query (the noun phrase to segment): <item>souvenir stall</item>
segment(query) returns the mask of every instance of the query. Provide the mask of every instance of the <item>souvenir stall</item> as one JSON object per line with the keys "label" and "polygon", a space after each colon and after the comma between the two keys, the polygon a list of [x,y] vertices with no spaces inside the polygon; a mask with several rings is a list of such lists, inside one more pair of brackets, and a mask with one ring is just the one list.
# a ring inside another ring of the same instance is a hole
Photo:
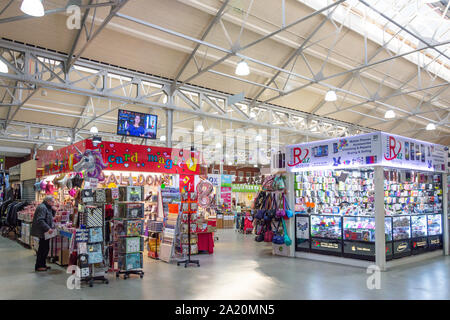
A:
{"label": "souvenir stall", "polygon": [[[58,235],[55,240],[57,258],[68,248],[70,264],[78,264],[92,278],[100,273],[92,273],[92,264],[104,273],[105,266],[118,275],[123,274],[125,279],[135,272],[142,277],[143,255],[144,248],[142,239],[147,238],[148,255],[153,258],[158,258],[163,226],[168,217],[163,209],[162,194],[165,189],[175,189],[186,188],[186,179],[194,181],[193,177],[199,173],[199,161],[198,154],[183,150],[117,143],[103,142],[95,146],[91,140],[85,140],[76,144],[42,156],[38,164],[38,174],[40,178],[36,186],[38,193],[37,199],[41,201],[46,194],[53,194],[58,199],[58,203],[66,205],[67,215],[61,215],[61,224],[58,224]],[[90,237],[91,228],[96,228],[94,243]],[[27,208],[28,216],[33,209]],[[99,243],[100,235],[103,241]]]}
{"label": "souvenir stall", "polygon": [[[295,251],[289,255],[300,257],[364,266],[363,260],[374,261],[382,270],[400,263],[398,259],[413,256],[410,260],[425,259],[442,253],[443,246],[448,243],[447,226],[447,196],[443,191],[446,180],[447,152],[444,146],[379,132],[356,136],[287,146],[286,153],[290,204],[295,208],[295,227],[291,226],[290,232],[295,238]],[[318,257],[326,254],[329,258]]]}

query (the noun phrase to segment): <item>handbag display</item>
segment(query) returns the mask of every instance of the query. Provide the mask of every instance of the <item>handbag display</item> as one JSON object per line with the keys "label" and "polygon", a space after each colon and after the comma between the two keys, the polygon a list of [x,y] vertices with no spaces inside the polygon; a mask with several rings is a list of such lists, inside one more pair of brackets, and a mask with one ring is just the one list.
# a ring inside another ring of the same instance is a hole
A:
{"label": "handbag display", "polygon": [[90,264],[101,263],[103,260],[102,249],[102,245],[99,243],[95,243],[97,244],[88,244],[87,249],[88,247],[88,263]]}
{"label": "handbag display", "polygon": [[133,253],[140,252],[144,251],[144,238],[140,237],[126,237],[128,238],[124,238],[120,239],[119,244],[119,252],[124,253]]}
{"label": "handbag display", "polygon": [[95,202],[98,203],[106,203],[106,189],[97,189],[95,192]]}
{"label": "handbag display", "polygon": [[143,261],[142,254],[141,252],[137,253],[130,253],[119,256],[118,263],[119,269],[123,270],[128,271],[136,269],[142,269],[143,265]]}
{"label": "handbag display", "polygon": [[94,207],[86,207],[84,211],[85,211],[84,216],[85,214],[84,223],[85,221],[87,227],[89,228],[98,227],[102,227],[103,225],[103,210],[102,208]]}
{"label": "handbag display", "polygon": [[134,202],[143,201],[143,188],[140,186],[120,186],[119,189],[119,201],[127,201]]}
{"label": "handbag display", "polygon": [[124,218],[135,218],[135,219],[144,217],[144,204],[142,203],[119,203],[118,207],[119,213],[119,217]]}
{"label": "handbag display", "polygon": [[89,243],[103,242],[103,237],[102,228],[90,228],[89,231]]}
{"label": "handbag display", "polygon": [[75,241],[78,242],[82,243],[83,242],[88,242],[89,234],[89,230],[85,229],[76,229],[75,236]]}
{"label": "handbag display", "polygon": [[94,202],[93,190],[91,189],[82,189],[81,192],[81,199],[83,203],[89,203]]}

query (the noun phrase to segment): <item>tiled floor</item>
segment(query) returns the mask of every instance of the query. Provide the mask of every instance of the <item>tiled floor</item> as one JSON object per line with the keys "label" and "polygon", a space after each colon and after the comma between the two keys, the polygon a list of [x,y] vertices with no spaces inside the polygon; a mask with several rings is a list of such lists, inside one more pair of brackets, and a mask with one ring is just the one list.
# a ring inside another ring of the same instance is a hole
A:
{"label": "tiled floor", "polygon": [[321,262],[272,256],[271,246],[265,243],[256,243],[251,235],[243,235],[232,230],[222,230],[216,234],[220,237],[213,255],[200,255],[195,257],[201,260],[201,268],[193,267],[187,268],[145,258],[145,276],[142,280],[136,276],[127,280],[116,279],[114,275],[109,275],[110,284],[98,284],[91,288],[85,285],[79,290],[67,290],[66,282],[69,275],[65,273],[65,269],[52,265],[52,270],[46,273],[34,273],[34,252],[24,248],[16,242],[0,237],[0,299],[188,299],[450,299],[450,257],[439,257],[428,261],[393,269],[381,274],[381,290],[368,290],[366,283],[368,275],[364,269]]}

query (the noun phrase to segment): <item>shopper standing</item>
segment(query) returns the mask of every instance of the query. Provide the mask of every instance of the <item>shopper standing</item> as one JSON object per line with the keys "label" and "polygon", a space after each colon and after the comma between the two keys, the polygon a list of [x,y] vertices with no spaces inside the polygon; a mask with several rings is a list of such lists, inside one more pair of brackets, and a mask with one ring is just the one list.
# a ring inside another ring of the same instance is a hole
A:
{"label": "shopper standing", "polygon": [[41,204],[37,207],[35,211],[31,228],[31,235],[39,238],[39,244],[36,261],[35,267],[35,271],[45,271],[49,269],[46,265],[46,259],[48,255],[49,251],[49,239],[45,240],[45,232],[51,233],[56,231],[53,228],[53,218],[55,211],[51,208],[54,204],[54,200],[53,196],[46,196]]}

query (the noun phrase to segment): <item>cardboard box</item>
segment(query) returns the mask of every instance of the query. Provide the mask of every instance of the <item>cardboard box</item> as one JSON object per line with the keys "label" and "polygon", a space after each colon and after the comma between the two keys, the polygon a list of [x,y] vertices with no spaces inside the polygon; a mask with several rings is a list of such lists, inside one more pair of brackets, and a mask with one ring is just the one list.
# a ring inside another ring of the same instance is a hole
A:
{"label": "cardboard box", "polygon": [[60,254],[58,258],[58,261],[60,265],[64,266],[69,264],[69,260],[70,252],[68,249],[64,249],[60,251]]}
{"label": "cardboard box", "polygon": [[288,247],[284,244],[282,245],[272,244],[272,254],[275,255],[284,256],[288,257],[289,255],[289,247]]}
{"label": "cardboard box", "polygon": [[216,219],[216,225],[218,229],[220,229],[224,228],[224,224],[223,226],[224,221],[221,215],[219,218],[219,214]]}

